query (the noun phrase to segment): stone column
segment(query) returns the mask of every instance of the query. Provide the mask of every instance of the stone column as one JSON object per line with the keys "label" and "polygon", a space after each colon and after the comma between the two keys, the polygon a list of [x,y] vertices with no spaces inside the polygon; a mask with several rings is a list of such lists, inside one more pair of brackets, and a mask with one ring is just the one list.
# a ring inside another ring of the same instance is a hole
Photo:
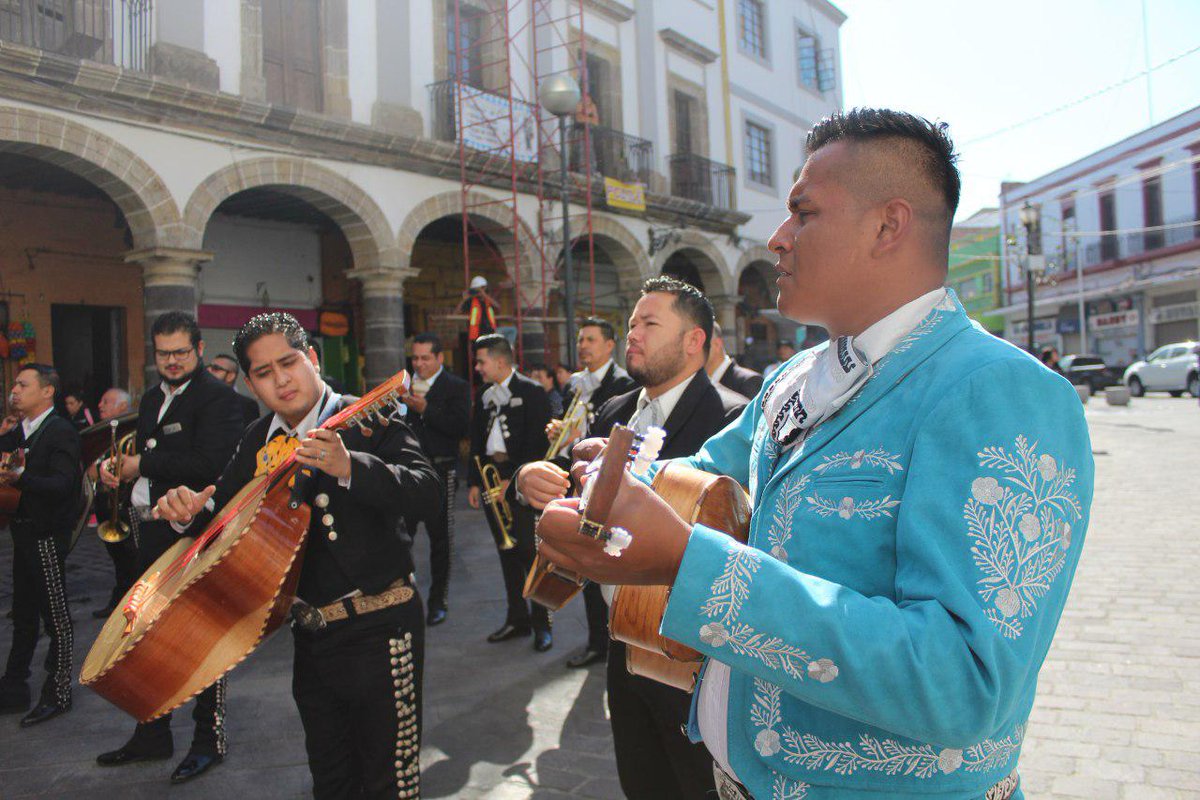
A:
{"label": "stone column", "polygon": [[708,297],[713,306],[716,320],[722,326],[726,350],[731,356],[741,354],[744,349],[744,343],[737,329],[737,306],[744,299],[741,295],[710,295]]}
{"label": "stone column", "polygon": [[378,268],[367,271],[352,269],[346,276],[361,281],[364,325],[363,351],[365,358],[365,392],[378,385],[405,366],[405,353],[403,299],[403,282],[420,271],[413,269]]}
{"label": "stone column", "polygon": [[143,270],[145,334],[145,386],[154,386],[158,380],[155,363],[153,338],[151,332],[154,322],[163,314],[169,311],[183,311],[193,315],[197,314],[198,300],[197,279],[200,266],[213,258],[212,252],[162,247],[155,247],[130,252],[125,255],[125,262],[139,264]]}

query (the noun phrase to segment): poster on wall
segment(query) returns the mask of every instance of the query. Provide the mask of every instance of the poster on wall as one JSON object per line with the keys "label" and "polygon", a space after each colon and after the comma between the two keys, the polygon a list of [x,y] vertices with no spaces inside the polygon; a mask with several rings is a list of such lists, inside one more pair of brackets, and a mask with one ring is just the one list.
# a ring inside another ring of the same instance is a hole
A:
{"label": "poster on wall", "polygon": [[464,144],[473,149],[509,155],[510,124],[509,115],[511,107],[513,139],[510,155],[514,160],[533,163],[538,157],[537,115],[536,106],[519,101],[511,101],[506,97],[459,83],[458,87],[462,94],[462,102],[454,104],[455,122]]}

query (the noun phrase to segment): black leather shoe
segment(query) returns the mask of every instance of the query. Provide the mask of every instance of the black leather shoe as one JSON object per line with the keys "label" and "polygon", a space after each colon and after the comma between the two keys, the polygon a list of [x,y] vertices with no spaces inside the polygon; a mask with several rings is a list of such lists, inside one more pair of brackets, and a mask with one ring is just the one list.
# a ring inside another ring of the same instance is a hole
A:
{"label": "black leather shoe", "polygon": [[173,772],[170,778],[171,783],[176,784],[183,783],[197,777],[223,761],[223,756],[194,753],[189,753]]}
{"label": "black leather shoe", "polygon": [[68,701],[64,706],[57,703],[40,702],[36,707],[20,720],[20,727],[30,727],[39,723],[44,722],[65,713],[71,709],[71,705]]}
{"label": "black leather shoe", "polygon": [[594,663],[606,661],[607,657],[607,653],[587,648],[580,653],[568,659],[565,663],[566,667],[574,669],[582,668]]}
{"label": "black leather shoe", "polygon": [[153,761],[169,759],[173,754],[173,747],[169,746],[167,748],[143,751],[126,744],[119,749],[101,754],[96,760],[100,766],[109,767],[122,766],[128,764],[147,761]]}
{"label": "black leather shoe", "polygon": [[525,637],[529,635],[531,631],[530,626],[515,626],[506,623],[499,629],[490,634],[487,638],[488,643],[494,643],[501,642],[516,638]]}
{"label": "black leather shoe", "polygon": [[550,631],[546,630],[544,631],[535,631],[534,638],[533,649],[538,652],[545,652],[552,648],[552,635]]}
{"label": "black leather shoe", "polygon": [[428,612],[427,617],[427,625],[431,627],[442,624],[447,619],[447,611],[445,608],[437,607],[431,607]]}

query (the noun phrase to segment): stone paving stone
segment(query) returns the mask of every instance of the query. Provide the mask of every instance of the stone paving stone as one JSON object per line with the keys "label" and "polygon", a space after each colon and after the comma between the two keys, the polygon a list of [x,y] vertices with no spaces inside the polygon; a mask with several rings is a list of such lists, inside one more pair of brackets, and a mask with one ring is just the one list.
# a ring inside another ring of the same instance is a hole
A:
{"label": "stone paving stone", "polygon": [[[1193,610],[1200,599],[1200,549],[1193,492],[1200,450],[1200,408],[1187,399],[1139,398],[1128,409],[1089,404],[1086,409],[1097,460],[1097,499],[1073,593],[1044,669],[1022,757],[1023,784],[1029,798],[1172,800],[1200,796],[1200,627]],[[422,790],[423,797],[501,800],[610,800],[621,797],[604,708],[604,666],[578,671],[564,669],[563,661],[585,642],[586,627],[578,599],[555,617],[555,648],[537,655],[526,640],[490,645],[483,638],[503,620],[502,584],[495,552],[481,514],[465,507],[465,490],[460,496],[449,620],[428,632]],[[170,788],[166,779],[191,742],[190,705],[173,718],[176,756],[168,761],[109,770],[94,765],[95,754],[123,743],[133,722],[88,690],[77,687],[71,714],[25,732],[12,717],[0,717],[0,798],[114,798],[187,800],[253,793],[257,800],[307,798],[310,788],[301,727],[290,693],[292,645],[286,630],[265,644],[230,676],[228,757],[224,764],[193,784]],[[108,596],[112,566],[94,534],[87,532],[68,562],[68,586],[75,626],[76,671],[101,625],[89,613]],[[11,603],[11,538],[0,530],[0,615]],[[416,544],[419,577],[427,585],[428,546],[422,533]],[[0,656],[8,652],[12,626],[0,617]],[[35,658],[35,673],[44,654],[45,640]]]}

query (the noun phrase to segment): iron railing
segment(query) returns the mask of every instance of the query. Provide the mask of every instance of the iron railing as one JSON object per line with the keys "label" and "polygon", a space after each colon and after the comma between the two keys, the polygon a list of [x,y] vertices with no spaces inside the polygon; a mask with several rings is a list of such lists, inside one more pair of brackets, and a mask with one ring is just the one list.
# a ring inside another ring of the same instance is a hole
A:
{"label": "iron railing", "polygon": [[[593,172],[625,182],[637,182],[648,184],[653,158],[653,145],[650,141],[599,125],[591,125],[588,139],[591,151],[590,164]],[[587,169],[584,148],[584,133],[577,126],[572,135],[571,164],[573,170],[582,173]]]}
{"label": "iron railing", "polygon": [[36,48],[74,58],[100,62],[140,71],[148,70],[153,12],[153,0],[0,0],[0,40]]}
{"label": "iron railing", "polygon": [[1180,220],[1171,224],[1180,226],[1157,230],[1138,232],[1123,235],[1117,234],[1102,234],[1097,241],[1089,242],[1082,247],[1082,266],[1086,268],[1107,262],[1147,254],[1152,254],[1158,250],[1193,241],[1200,238],[1200,221],[1189,224],[1187,220]]}
{"label": "iron railing", "polygon": [[694,154],[684,153],[671,156],[669,160],[671,187],[672,195],[692,200],[724,210],[734,210],[734,185],[736,173],[734,168]]}

